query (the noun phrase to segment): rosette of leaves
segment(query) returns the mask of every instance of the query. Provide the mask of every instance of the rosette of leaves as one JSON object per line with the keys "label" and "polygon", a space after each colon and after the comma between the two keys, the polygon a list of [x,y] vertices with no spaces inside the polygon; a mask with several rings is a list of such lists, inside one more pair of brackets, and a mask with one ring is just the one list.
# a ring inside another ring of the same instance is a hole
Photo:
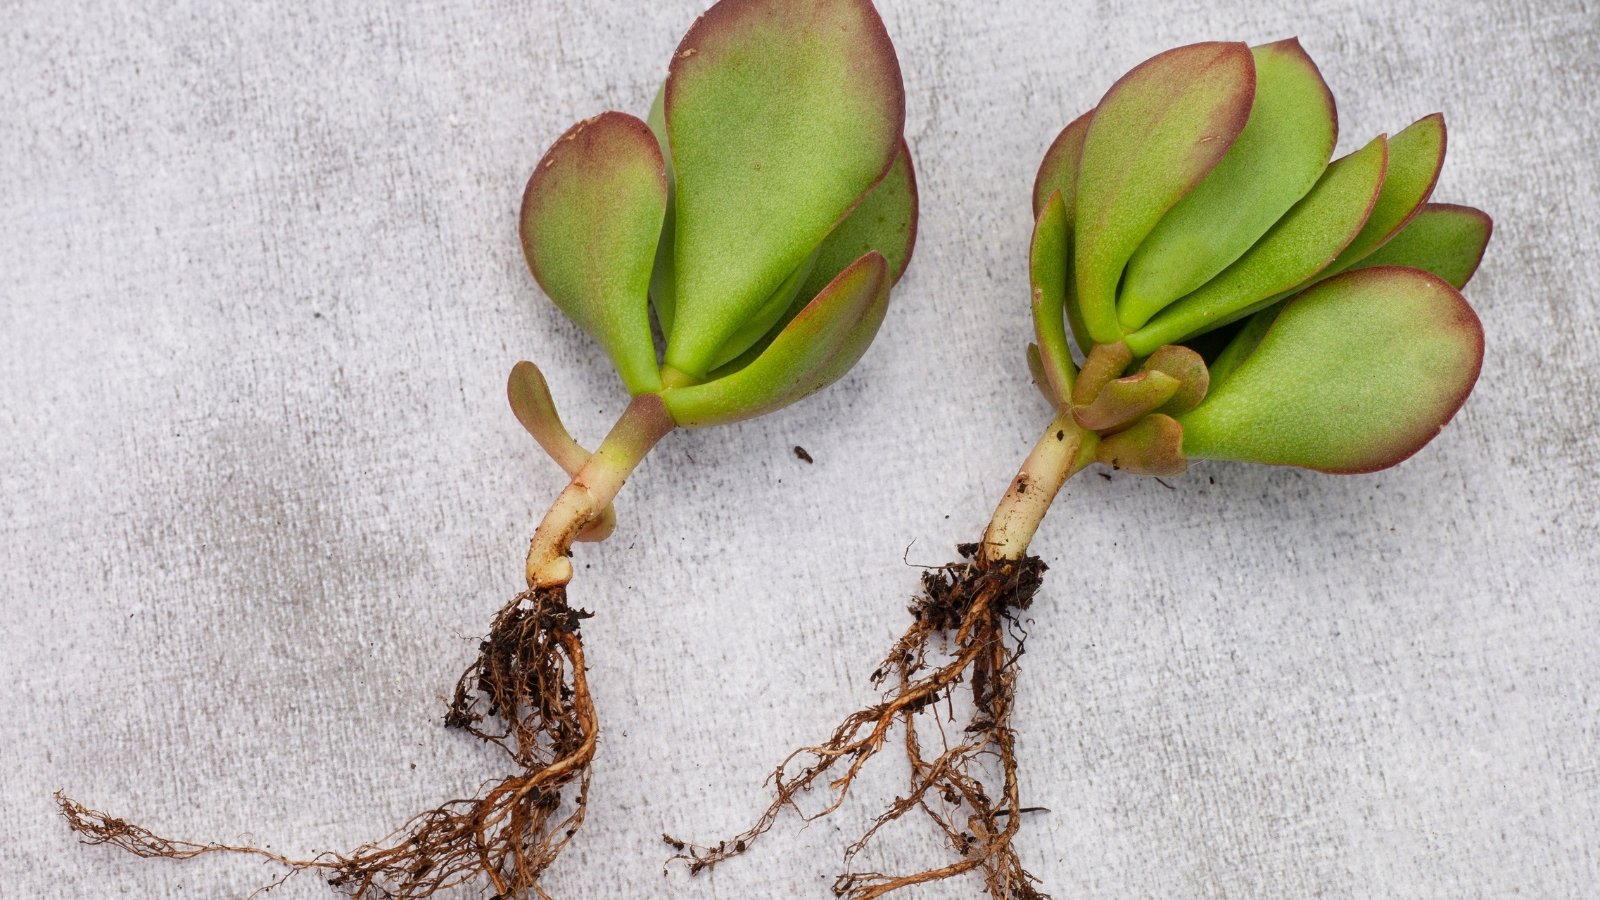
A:
{"label": "rosette of leaves", "polygon": [[504,898],[546,897],[538,881],[583,822],[598,725],[586,678],[580,622],[589,614],[566,603],[573,541],[605,539],[618,524],[611,500],[651,448],[672,430],[737,422],[785,407],[841,378],[866,351],[884,319],[892,288],[910,261],[916,232],[917,192],[911,159],[903,135],[905,101],[898,61],[883,23],[869,0],[721,0],[694,23],[672,57],[650,119],[608,111],[569,128],[536,164],[522,200],[519,234],[529,268],[546,295],[604,350],[631,399],[616,425],[591,454],[567,433],[539,368],[526,361],[513,367],[507,391],[515,416],[571,478],[535,531],[526,564],[527,590],[502,607],[455,692],[445,723],[504,749],[516,773],[472,796],[418,815],[388,838],[346,853],[295,861],[258,848],[174,842],[61,797],[62,809],[78,832],[146,856],[183,857],[218,851],[255,853],[300,869],[321,869],[332,884],[358,897],[420,897],[475,881]]}
{"label": "rosette of leaves", "polygon": [[[616,433],[591,457],[566,435],[536,367],[523,362],[512,375],[511,404],[524,425],[575,478],[567,499],[578,514],[547,517],[528,561],[530,586],[563,585],[572,573],[565,554],[572,537],[595,536],[592,509],[602,509],[648,445],[673,427],[705,427],[763,415],[793,403],[844,376],[872,342],[913,249],[917,210],[914,171],[903,136],[904,96],[897,60],[882,22],[868,0],[723,0],[698,20],[682,42],[647,121],[612,111],[578,124],[558,140],[535,169],[521,206],[522,241],[528,265],[548,297],[604,349],[633,400]],[[652,313],[664,341],[659,353],[652,330]]]}
{"label": "rosette of leaves", "polygon": [[[1315,65],[1295,39],[1252,48],[1232,43],[1199,44],[1162,53],[1125,75],[1094,110],[1065,127],[1046,155],[1034,191],[1036,223],[1030,260],[1036,344],[1028,350],[1036,381],[1054,405],[1094,439],[1080,439],[1103,462],[1134,472],[1177,475],[1190,459],[1219,459],[1296,466],[1336,473],[1372,472],[1405,460],[1433,438],[1462,405],[1476,380],[1484,350],[1481,325],[1459,292],[1476,270],[1492,231],[1489,216],[1474,208],[1428,202],[1446,154],[1445,120],[1436,113],[1330,161],[1338,131],[1333,100]],[[1067,333],[1086,358],[1077,366]]]}
{"label": "rosette of leaves", "polygon": [[[866,898],[976,870],[993,898],[1042,897],[1011,844],[1028,811],[1021,798],[1010,715],[1021,647],[1018,611],[1029,606],[1045,569],[1027,546],[1063,483],[1097,461],[1125,472],[1178,475],[1192,459],[1219,459],[1360,474],[1400,463],[1436,436],[1463,403],[1478,377],[1484,344],[1480,323],[1459,292],[1475,272],[1490,237],[1491,220],[1477,209],[1429,202],[1446,151],[1444,119],[1435,114],[1333,160],[1338,129],[1334,101],[1317,68],[1295,39],[1253,47],[1240,43],[1203,43],[1166,51],[1125,74],[1093,109],[1064,128],[1044,157],[1032,195],[1036,220],[1029,261],[1035,338],[1027,353],[1032,375],[1056,413],[1000,502],[981,542],[960,548],[965,561],[927,573],[911,626],[873,676],[889,690],[883,701],[852,715],[820,746],[796,755],[808,763],[798,771],[779,770],[777,800],[756,826],[733,843],[746,846],[794,796],[843,761],[830,812],[894,724],[903,724],[913,783],[848,854],[889,821],[920,810],[947,836],[957,860],[911,875],[846,874],[834,887],[841,896]],[[970,687],[969,722],[944,728],[945,740],[925,753],[917,725],[922,709],[945,711],[959,685]],[[998,760],[999,784],[985,785],[980,760]],[[730,854],[723,848],[698,849],[712,863]]]}

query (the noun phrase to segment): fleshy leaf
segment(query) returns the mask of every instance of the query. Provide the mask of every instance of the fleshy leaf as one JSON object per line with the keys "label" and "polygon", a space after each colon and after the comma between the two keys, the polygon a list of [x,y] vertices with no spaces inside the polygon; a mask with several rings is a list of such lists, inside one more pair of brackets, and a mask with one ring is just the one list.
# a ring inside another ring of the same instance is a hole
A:
{"label": "fleshy leaf", "polygon": [[717,353],[888,170],[900,146],[905,104],[898,63],[881,19],[868,0],[720,0],[691,27],[673,58],[666,87],[665,112],[675,172],[675,306],[666,362],[690,375],[704,375]]}
{"label": "fleshy leaf", "polygon": [[1072,404],[1081,406],[1092,403],[1107,383],[1121,376],[1133,359],[1133,355],[1123,342],[1095,344],[1087,355],[1071,395]]}
{"label": "fleshy leaf", "polygon": [[1240,257],[1314,187],[1327,166],[1338,136],[1334,101],[1317,68],[1295,38],[1252,48],[1256,74],[1254,100],[1246,125],[1224,157],[1198,185],[1166,213],[1129,259],[1118,299],[1119,317],[1126,330],[1136,330],[1170,303],[1201,286]]}
{"label": "fleshy leaf", "polygon": [[1270,329],[1283,307],[1281,305],[1266,308],[1249,317],[1231,336],[1219,354],[1208,364],[1208,371],[1212,384],[1219,384],[1226,380],[1253,351]]}
{"label": "fleshy leaf", "polygon": [[1075,202],[1079,170],[1085,137],[1095,110],[1090,110],[1071,122],[1060,132],[1046,152],[1036,176],[1033,192],[1033,213],[1038,217],[1053,194],[1060,192],[1069,214]]}
{"label": "fleshy leaf", "polygon": [[1146,415],[1160,408],[1172,399],[1182,385],[1177,379],[1159,371],[1142,371],[1134,375],[1113,380],[1105,385],[1091,403],[1073,407],[1073,417],[1080,426],[1092,431],[1107,431],[1124,428]]}
{"label": "fleshy leaf", "polygon": [[[516,418],[549,456],[570,476],[575,476],[589,460],[590,454],[571,435],[560,418],[546,380],[535,364],[521,360],[513,368],[508,379],[507,389],[508,401]],[[617,521],[614,506],[608,504],[599,517],[579,534],[577,539],[583,541],[602,541],[614,531]]]}
{"label": "fleshy leaf", "polygon": [[1287,303],[1251,353],[1214,385],[1209,397],[1197,408],[1181,416],[1186,456],[1297,466],[1338,473],[1370,472],[1391,466],[1411,456],[1437,434],[1461,406],[1477,378],[1482,361],[1483,337],[1480,321],[1458,292],[1439,277],[1411,268],[1381,267],[1346,273],[1317,284]]}
{"label": "fleshy leaf", "polygon": [[[795,295],[785,314],[772,323],[763,336],[732,360],[715,366],[708,379],[721,377],[736,371],[758,358],[788,323],[847,266],[869,251],[879,252],[889,265],[892,283],[897,283],[909,264],[914,248],[918,210],[915,178],[908,149],[902,143],[902,150],[888,174],[829,236],[818,250],[805,283]],[[855,256],[843,256],[851,247]]]}
{"label": "fleshy leaf", "polygon": [[[1060,291],[1067,324],[1081,352],[1087,354],[1094,343],[1089,335],[1076,298],[1076,279],[1071,258],[1072,216],[1075,205],[1079,169],[1085,137],[1093,114],[1093,109],[1066,126],[1048,149],[1034,182],[1034,211],[1036,219],[1043,215],[1053,195],[1060,194],[1061,214],[1060,258],[1065,267]],[[1058,372],[1074,372],[1070,350],[1060,335],[1050,339],[1040,350],[1054,355],[1059,362]],[[1058,332],[1060,326],[1053,324],[1056,314],[1047,322],[1035,308],[1035,332],[1045,329]],[[1055,243],[1054,230],[1057,226],[1053,222],[1043,231],[1036,221],[1034,240],[1047,239]],[[1071,378],[1062,380],[1069,386],[1062,396],[1070,396]],[[1031,253],[1038,257],[1042,251],[1036,247]],[[1059,252],[1051,249],[1045,259]],[[1035,300],[1040,285],[1035,281]]]}
{"label": "fleshy leaf", "polygon": [[560,418],[546,380],[536,365],[527,361],[519,361],[513,368],[508,379],[507,389],[508,401],[515,417],[553,460],[568,474],[575,474],[588,460],[590,455],[571,435]]}
{"label": "fleshy leaf", "polygon": [[1182,474],[1187,468],[1187,460],[1184,455],[1184,429],[1176,420],[1163,414],[1152,414],[1140,420],[1131,427],[1102,439],[1097,446],[1097,461],[1114,469],[1147,476],[1165,476]]}
{"label": "fleshy leaf", "polygon": [[1458,289],[1464,287],[1476,272],[1492,234],[1493,221],[1484,211],[1470,207],[1446,204],[1427,204],[1398,235],[1354,266],[1351,270],[1381,266],[1394,265],[1418,268],[1437,275]]}
{"label": "fleshy leaf", "polygon": [[1026,353],[1027,363],[1030,375],[1033,381],[1046,401],[1054,407],[1061,405],[1063,399],[1056,394],[1046,373],[1044,367],[1038,346],[1029,342]]}
{"label": "fleshy leaf", "polygon": [[1148,353],[1162,345],[1192,337],[1248,315],[1261,305],[1273,303],[1326,268],[1361,230],[1373,208],[1384,179],[1387,155],[1385,138],[1379,137],[1367,146],[1330,164],[1315,187],[1239,260],[1197,290],[1177,301],[1126,340],[1136,354]]}
{"label": "fleshy leaf", "polygon": [[1097,343],[1117,342],[1124,335],[1116,313],[1116,289],[1127,261],[1165,214],[1212,170],[1245,127],[1254,94],[1254,64],[1248,47],[1241,43],[1202,43],[1166,51],[1137,66],[1114,85],[1099,104],[1087,128],[1078,176],[1073,239],[1079,307],[1089,335]]}
{"label": "fleshy leaf", "polygon": [[802,295],[801,288],[816,266],[816,254],[804,260],[799,268],[786,279],[762,307],[741,326],[713,358],[711,365],[714,370],[731,362],[748,351],[790,316],[791,309]]}
{"label": "fleshy leaf", "polygon": [[793,403],[839,379],[855,364],[870,344],[887,310],[890,285],[887,263],[879,253],[871,252],[849,267],[796,316],[754,362],[730,374],[698,385],[670,388],[661,395],[675,422],[686,427],[699,427],[756,417]]}
{"label": "fleshy leaf", "polygon": [[608,112],[575,125],[554,144],[538,164],[525,190],[520,220],[523,249],[532,274],[559,308],[604,347],[631,393],[643,393],[659,389],[658,368],[648,315],[648,286],[667,201],[665,165],[656,141],[645,122],[623,113]]}
{"label": "fleshy leaf", "polygon": [[665,98],[665,83],[656,94],[646,121],[657,140],[664,160],[667,182],[667,204],[650,283],[650,299],[664,335],[670,337],[676,308],[676,275],[674,263],[675,190],[670,143],[667,135],[664,104]]}
{"label": "fleshy leaf", "polygon": [[1383,187],[1376,204],[1362,231],[1326,270],[1328,276],[1343,271],[1373,252],[1400,232],[1420,210],[1431,194],[1443,165],[1447,140],[1446,128],[1442,115],[1436,113],[1415,122],[1389,140],[1388,164]]}
{"label": "fleshy leaf", "polygon": [[1168,402],[1161,406],[1157,411],[1171,415],[1176,415],[1194,408],[1203,400],[1209,390],[1210,373],[1201,355],[1191,348],[1175,345],[1167,345],[1157,349],[1141,366],[1142,371],[1163,373],[1179,382],[1179,387]]}
{"label": "fleshy leaf", "polygon": [[910,262],[917,234],[918,198],[916,179],[909,148],[902,139],[894,161],[887,174],[828,236],[817,251],[815,267],[797,295],[798,306],[810,301],[842,271],[869,251],[878,251],[887,262],[892,283],[898,283]]}
{"label": "fleshy leaf", "polygon": [[1047,200],[1036,221],[1030,252],[1030,277],[1032,289],[1032,314],[1041,365],[1051,393],[1060,398],[1071,397],[1076,372],[1066,334],[1065,309],[1068,302],[1072,275],[1070,266],[1069,225],[1062,196],[1058,191]]}

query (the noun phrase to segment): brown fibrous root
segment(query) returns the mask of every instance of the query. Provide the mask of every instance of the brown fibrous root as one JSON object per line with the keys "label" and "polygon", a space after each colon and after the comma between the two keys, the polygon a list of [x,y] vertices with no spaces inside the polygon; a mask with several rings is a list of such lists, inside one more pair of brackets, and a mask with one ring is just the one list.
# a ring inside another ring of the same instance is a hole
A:
{"label": "brown fibrous root", "polygon": [[[882,701],[848,715],[825,743],[794,752],[768,777],[776,796],[754,825],[736,837],[706,847],[663,836],[693,875],[747,851],[787,807],[809,822],[838,810],[867,762],[886,747],[898,724],[911,771],[910,792],[897,798],[844,853],[847,867],[882,828],[919,809],[946,838],[958,858],[949,864],[906,875],[846,871],[833,884],[833,894],[852,900],[871,900],[905,888],[977,872],[994,900],[1042,900],[1036,879],[1024,868],[1012,842],[1028,812],[1019,799],[1015,738],[1011,724],[1018,659],[1023,655],[1026,635],[1019,617],[1030,606],[1047,567],[1037,558],[986,562],[972,543],[958,548],[964,561],[925,572],[922,592],[909,609],[914,620],[871,678],[884,693]],[[802,812],[795,799],[831,774],[829,804],[815,813]],[[937,752],[925,751],[918,723],[936,728],[942,740]],[[970,709],[958,719],[955,694],[964,685],[970,685]],[[994,793],[985,784],[985,759],[993,759],[999,783]]]}
{"label": "brown fibrous root", "polygon": [[355,898],[426,898],[441,890],[476,882],[492,889],[499,900],[548,899],[538,880],[572,838],[585,816],[598,723],[586,680],[580,622],[591,614],[567,606],[564,587],[525,591],[499,610],[474,662],[461,674],[444,723],[502,749],[514,764],[515,774],[486,784],[476,797],[452,800],[416,816],[384,838],[344,854],[324,853],[310,859],[295,859],[256,847],[170,840],[124,820],[88,808],[58,792],[56,800],[69,825],[89,844],[110,844],[144,858],[187,859],[211,853],[247,854],[267,858],[297,871],[320,870],[329,884]]}

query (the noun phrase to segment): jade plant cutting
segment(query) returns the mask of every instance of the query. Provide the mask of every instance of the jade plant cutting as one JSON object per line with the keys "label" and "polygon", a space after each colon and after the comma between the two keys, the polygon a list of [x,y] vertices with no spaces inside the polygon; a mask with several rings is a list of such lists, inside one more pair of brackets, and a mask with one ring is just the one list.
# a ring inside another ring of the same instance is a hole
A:
{"label": "jade plant cutting", "polygon": [[603,348],[632,399],[617,423],[592,454],[564,429],[541,371],[526,361],[513,367],[507,391],[515,416],[571,478],[535,531],[526,562],[527,589],[504,606],[456,688],[445,723],[501,748],[515,772],[478,793],[418,815],[389,837],[351,852],[295,861],[257,848],[176,842],[59,797],[72,826],[91,841],[114,844],[144,856],[185,857],[216,851],[251,852],[301,869],[320,868],[332,884],[358,897],[419,897],[475,881],[502,898],[545,897],[539,878],[582,824],[599,726],[587,683],[580,623],[589,614],[567,603],[573,542],[604,539],[618,526],[611,500],[651,448],[673,429],[731,423],[783,408],[843,377],[868,348],[885,316],[890,294],[912,255],[917,219],[916,185],[903,133],[905,103],[898,62],[884,26],[869,0],[721,0],[694,23],[675,52],[648,121],[613,111],[581,122],[562,135],[536,165],[523,197],[519,233],[529,269],[550,300]]}
{"label": "jade plant cutting", "polygon": [[[1033,192],[1034,229],[1029,261],[1035,341],[1027,347],[1028,365],[1054,416],[1004,494],[980,542],[960,547],[961,562],[928,572],[911,611],[914,621],[871,678],[888,692],[882,701],[849,716],[824,743],[793,754],[775,773],[776,799],[752,829],[715,847],[678,847],[695,872],[745,850],[801,792],[829,775],[833,798],[817,816],[837,810],[858,773],[901,724],[912,783],[847,852],[847,862],[887,823],[919,810],[945,835],[956,856],[949,863],[907,875],[847,873],[833,886],[837,894],[863,900],[943,878],[977,871],[992,898],[1043,897],[1011,843],[1026,819],[1011,716],[1022,643],[1019,613],[1031,605],[1046,568],[1027,547],[1064,482],[1093,464],[1149,476],[1177,476],[1195,459],[1252,462],[1338,473],[1368,473],[1402,462],[1430,441],[1460,408],[1477,379],[1483,352],[1482,326],[1459,292],[1472,276],[1490,239],[1491,219],[1476,209],[1428,202],[1446,152],[1444,119],[1435,114],[1331,161],[1338,133],[1334,102],[1317,68],[1295,39],[1260,46],[1215,42],[1172,49],[1137,66],[1114,85],[1095,108],[1065,127],[1044,157]],[[966,719],[938,728],[964,684]]]}

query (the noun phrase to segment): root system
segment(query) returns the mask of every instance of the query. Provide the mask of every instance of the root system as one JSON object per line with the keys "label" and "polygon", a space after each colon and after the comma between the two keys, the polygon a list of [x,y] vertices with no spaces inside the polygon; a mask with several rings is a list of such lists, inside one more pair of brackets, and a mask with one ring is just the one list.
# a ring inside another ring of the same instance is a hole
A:
{"label": "root system", "polygon": [[517,773],[487,784],[476,797],[452,800],[416,816],[384,838],[344,854],[327,852],[310,859],[294,859],[256,847],[169,840],[137,825],[88,808],[58,793],[60,811],[86,843],[114,845],[143,858],[186,859],[210,853],[250,854],[276,861],[295,871],[320,871],[329,884],[360,900],[426,898],[441,890],[480,881],[503,900],[548,899],[539,879],[572,838],[585,816],[598,723],[587,686],[580,622],[590,614],[567,606],[564,588],[549,588],[520,594],[499,611],[474,663],[461,674],[444,723],[504,750]]}
{"label": "root system", "polygon": [[[909,609],[914,621],[871,677],[884,692],[883,701],[848,715],[824,744],[795,751],[768,778],[776,796],[751,829],[713,846],[695,845],[663,836],[694,875],[746,851],[790,806],[808,821],[831,814],[843,804],[859,772],[889,743],[897,725],[911,772],[910,791],[899,796],[845,852],[847,867],[883,827],[919,810],[943,834],[958,858],[949,864],[906,875],[847,871],[834,882],[833,894],[853,900],[870,900],[907,888],[977,871],[983,877],[988,894],[996,900],[1038,900],[1037,880],[1024,868],[1012,843],[1028,812],[1019,799],[1014,733],[1011,724],[1018,660],[1024,653],[1025,633],[1018,614],[1030,606],[1046,567],[1038,558],[989,562],[979,558],[977,544],[958,548],[965,561],[925,572],[922,593]],[[832,800],[812,815],[801,811],[795,799],[827,777]],[[970,684],[970,705],[956,702],[956,692]],[[924,748],[925,736],[937,732],[941,746]],[[985,784],[986,757],[994,760],[987,780],[996,783],[993,790]]]}

